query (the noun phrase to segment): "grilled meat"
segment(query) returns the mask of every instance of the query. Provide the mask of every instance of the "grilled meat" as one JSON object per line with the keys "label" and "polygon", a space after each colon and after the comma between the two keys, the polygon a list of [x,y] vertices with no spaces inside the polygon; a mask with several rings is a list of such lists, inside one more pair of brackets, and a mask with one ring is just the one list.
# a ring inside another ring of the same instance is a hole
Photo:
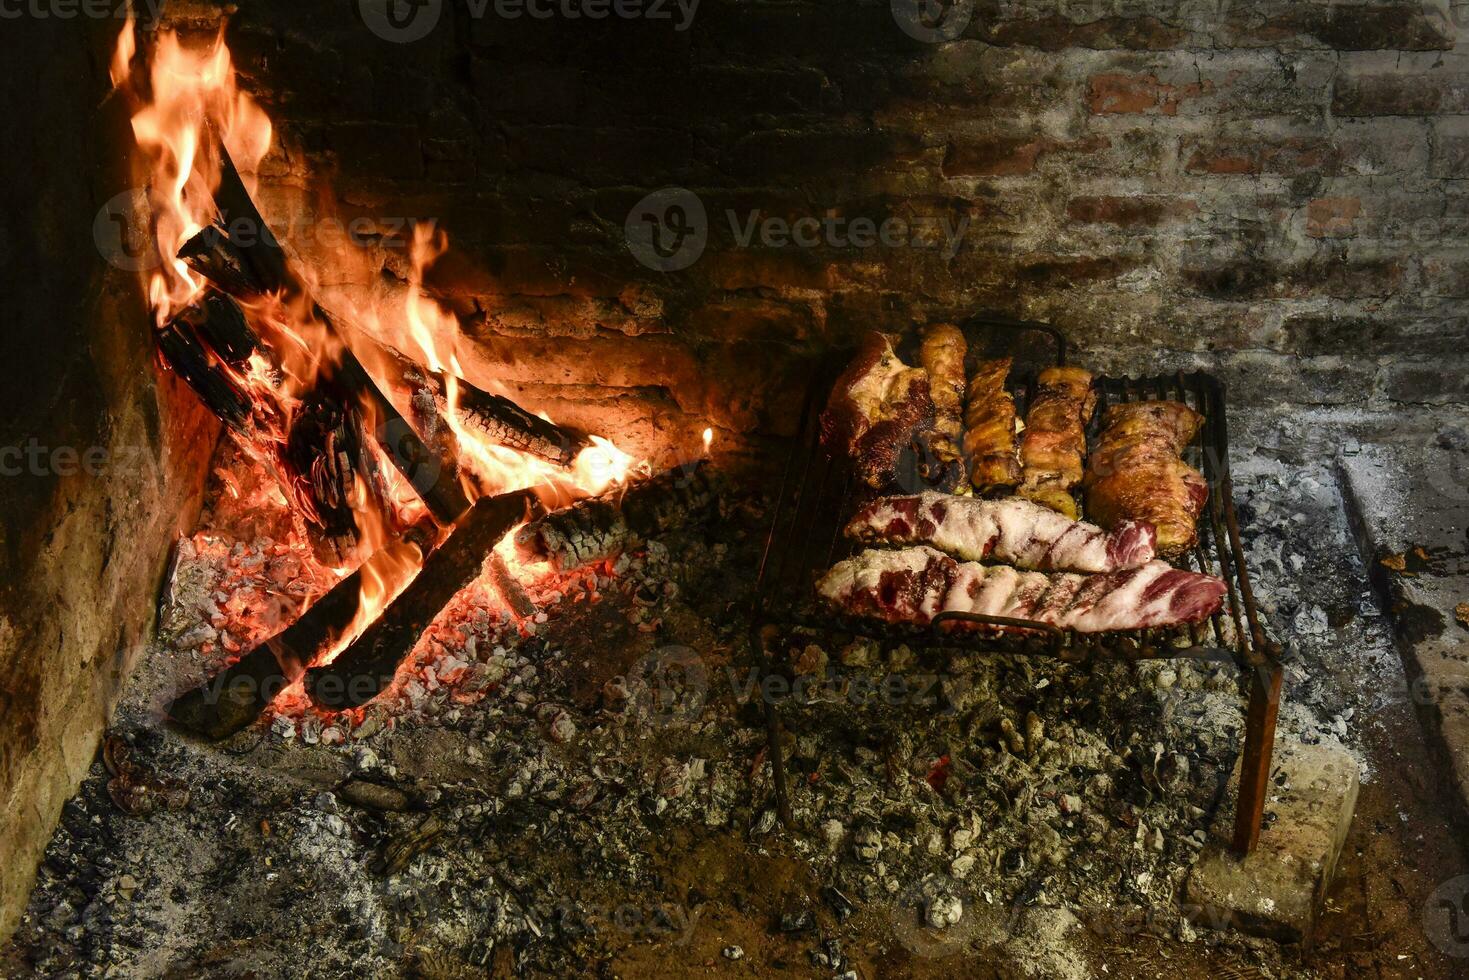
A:
{"label": "grilled meat", "polygon": [[918,495],[883,497],[862,506],[844,530],[848,537],[870,544],[903,545],[926,544],[964,560],[1001,562],[1025,569],[1100,573],[1143,565],[1154,557],[1154,533],[1150,524],[1124,520],[1109,533],[1092,524],[1074,521],[1041,505],[1019,498],[987,500],[927,492]]}
{"label": "grilled meat", "polygon": [[970,480],[976,492],[985,494],[1011,490],[1020,483],[1021,471],[1016,452],[1016,414],[1014,400],[1005,385],[1011,365],[1011,358],[981,361],[968,382],[968,399],[964,413],[963,451],[970,461]]}
{"label": "grilled meat", "polygon": [[1197,542],[1197,520],[1207,499],[1208,487],[1202,475],[1179,456],[1201,427],[1204,418],[1185,404],[1171,401],[1150,401],[1113,405],[1105,412],[1100,442],[1089,460],[1084,488],[1088,515],[1103,527],[1116,527],[1129,520],[1143,520],[1156,527],[1158,552],[1168,557],[1191,548]]}
{"label": "grilled meat", "polygon": [[895,551],[867,550],[834,566],[817,583],[818,594],[847,614],[879,618],[892,623],[928,624],[939,612],[961,612],[1030,620],[1086,633],[1170,626],[1200,621],[1219,610],[1227,588],[1221,579],[1174,568],[1158,560],[1134,568],[1094,575],[1018,571],[1010,567],[957,561],[932,548],[919,546]]}
{"label": "grilled meat", "polygon": [[966,484],[966,471],[960,445],[963,434],[963,411],[966,386],[964,368],[967,345],[964,335],[955,325],[935,324],[923,330],[919,359],[928,376],[935,415],[934,428],[926,436],[922,476],[927,484],[937,490],[952,491]]}
{"label": "grilled meat", "polygon": [[849,454],[860,477],[872,488],[880,489],[893,479],[901,451],[911,444],[916,434],[932,425],[934,410],[928,377],[924,370],[906,365],[897,356],[887,336],[874,331],[865,336],[857,356],[838,379],[821,418],[822,443],[834,452]]}
{"label": "grilled meat", "polygon": [[1082,480],[1085,449],[1085,427],[1095,408],[1096,396],[1092,387],[1093,377],[1089,371],[1072,367],[1054,367],[1041,372],[1037,380],[1037,391],[1027,411],[1025,430],[1020,447],[1022,474],[1018,494],[1074,519],[1080,515],[1072,490]]}

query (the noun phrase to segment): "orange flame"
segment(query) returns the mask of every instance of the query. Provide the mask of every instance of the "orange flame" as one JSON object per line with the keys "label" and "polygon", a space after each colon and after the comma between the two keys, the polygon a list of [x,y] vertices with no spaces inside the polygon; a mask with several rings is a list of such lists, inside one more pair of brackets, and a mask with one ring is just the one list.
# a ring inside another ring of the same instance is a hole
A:
{"label": "orange flame", "polygon": [[463,372],[456,345],[461,332],[457,319],[432,299],[423,289],[425,271],[448,249],[447,234],[433,226],[417,225],[412,244],[410,281],[403,308],[407,339],[403,349],[416,353],[423,364],[443,374],[448,408],[447,421],[458,440],[465,462],[492,493],[500,493],[530,487],[545,489],[553,504],[564,504],[581,497],[600,494],[624,482],[640,468],[639,462],[609,439],[599,435],[590,436],[589,445],[579,452],[568,468],[488,441],[475,429],[464,424],[460,406]]}
{"label": "orange flame", "polygon": [[[187,49],[174,32],[161,33],[150,58],[148,99],[132,117],[133,132],[146,161],[148,190],[158,261],[157,268],[150,272],[147,292],[160,325],[198,296],[203,284],[176,255],[181,245],[215,219],[213,195],[221,174],[212,131],[218,134],[245,176],[253,171],[269,149],[273,129],[267,116],[238,86],[222,28],[211,44],[201,50]],[[130,17],[118,39],[110,73],[115,86],[132,82],[130,63],[137,49],[136,26]]]}

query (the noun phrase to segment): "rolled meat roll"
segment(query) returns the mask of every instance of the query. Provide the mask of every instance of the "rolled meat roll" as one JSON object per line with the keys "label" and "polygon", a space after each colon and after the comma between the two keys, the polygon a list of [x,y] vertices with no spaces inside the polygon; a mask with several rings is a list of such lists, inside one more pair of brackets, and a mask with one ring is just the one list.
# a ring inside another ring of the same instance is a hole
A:
{"label": "rolled meat roll", "polygon": [[935,415],[933,428],[925,436],[925,457],[921,465],[921,474],[928,485],[938,490],[951,491],[966,484],[966,472],[960,445],[964,430],[963,409],[966,386],[964,367],[967,345],[964,334],[951,324],[935,324],[923,330],[919,361],[928,375]]}
{"label": "rolled meat roll", "polygon": [[1156,529],[1158,553],[1167,556],[1177,555],[1197,543],[1197,521],[1209,494],[1204,476],[1183,461],[1180,455],[1202,426],[1203,416],[1177,401],[1149,401],[1113,405],[1106,410],[1099,442],[1088,463],[1084,489],[1088,515],[1103,527],[1116,527],[1129,520],[1144,520]]}
{"label": "rolled meat roll", "polygon": [[976,493],[992,494],[1011,491],[1020,483],[1021,471],[1016,452],[1016,413],[1014,399],[1005,386],[1012,362],[1010,358],[981,361],[969,380],[964,418],[963,451],[970,461],[970,481]]}
{"label": "rolled meat roll", "polygon": [[1095,408],[1096,400],[1091,372],[1076,367],[1055,367],[1042,371],[1037,380],[1037,391],[1027,411],[1025,430],[1020,446],[1022,478],[1017,494],[1075,520],[1081,512],[1071,491],[1083,479],[1083,461],[1086,447],[1085,428]]}

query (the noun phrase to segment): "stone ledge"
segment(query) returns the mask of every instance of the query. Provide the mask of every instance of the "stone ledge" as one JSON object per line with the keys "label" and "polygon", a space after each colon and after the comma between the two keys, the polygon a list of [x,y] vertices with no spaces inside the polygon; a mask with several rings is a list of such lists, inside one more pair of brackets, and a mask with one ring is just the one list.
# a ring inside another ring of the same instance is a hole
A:
{"label": "stone ledge", "polygon": [[1433,747],[1442,762],[1461,824],[1469,827],[1469,625],[1461,620],[1460,604],[1469,603],[1469,432],[1447,429],[1421,445],[1365,445],[1339,459],[1350,515],[1374,584],[1387,605],[1408,677],[1410,694]]}
{"label": "stone ledge", "polygon": [[1227,842],[1232,822],[1239,775],[1237,766],[1229,796],[1219,810],[1219,822],[1209,846],[1190,874],[1186,887],[1186,912],[1195,924],[1216,928],[1230,928],[1287,942],[1309,942],[1354,812],[1359,788],[1359,765],[1349,752],[1336,747],[1277,741],[1265,811],[1275,816],[1262,833],[1257,850],[1242,862],[1229,852]]}

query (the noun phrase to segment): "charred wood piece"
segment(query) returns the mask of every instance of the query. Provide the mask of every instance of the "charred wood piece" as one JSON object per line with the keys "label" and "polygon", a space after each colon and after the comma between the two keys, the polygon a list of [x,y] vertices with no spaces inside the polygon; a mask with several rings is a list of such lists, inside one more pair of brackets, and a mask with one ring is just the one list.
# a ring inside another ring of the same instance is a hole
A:
{"label": "charred wood piece", "polygon": [[484,436],[488,441],[536,456],[561,466],[570,464],[586,443],[579,435],[529,412],[503,396],[488,394],[462,381],[459,385],[458,416],[462,424]]}
{"label": "charred wood piece", "polygon": [[305,675],[305,692],[320,707],[332,709],[355,708],[373,699],[391,684],[398,667],[413,649],[421,635],[449,602],[478,576],[494,547],[514,526],[530,517],[538,506],[533,492],[522,491],[480,499],[457,523],[449,536],[425,561],[414,581],[388,605],[380,617],[331,663],[309,669]]}
{"label": "charred wood piece", "polygon": [[224,368],[221,361],[200,338],[198,321],[209,314],[192,307],[175,318],[157,333],[156,341],[163,359],[195,392],[216,417],[232,429],[244,430],[252,414],[252,402],[248,394],[235,378]]}
{"label": "charred wood piece", "polygon": [[266,291],[246,255],[222,227],[215,225],[202,230],[184,244],[176,255],[192,270],[205,278],[220,291],[243,300],[250,300]]}
{"label": "charred wood piece", "polygon": [[502,556],[497,552],[492,552],[487,565],[491,581],[498,593],[517,619],[527,619],[535,615],[537,610],[535,605],[518,581]]}
{"label": "charred wood piece", "polygon": [[359,611],[364,569],[375,569],[380,578],[391,578],[396,571],[420,560],[431,542],[434,528],[426,523],[415,526],[400,539],[379,552],[314,603],[288,628],[261,644],[203,684],[180,695],[167,707],[167,716],[175,725],[213,740],[225,739],[249,726],[285,687],[299,679],[314,660],[338,644]]}
{"label": "charred wood piece", "polygon": [[705,460],[690,467],[679,467],[642,482],[581,501],[524,527],[516,536],[517,555],[526,562],[547,562],[561,572],[613,557],[657,535],[706,515],[714,500]]}
{"label": "charred wood piece", "polygon": [[357,526],[352,501],[358,463],[363,455],[351,404],[318,389],[306,399],[292,420],[286,443],[284,456],[291,473],[291,490],[301,508],[331,538],[355,537]]}

